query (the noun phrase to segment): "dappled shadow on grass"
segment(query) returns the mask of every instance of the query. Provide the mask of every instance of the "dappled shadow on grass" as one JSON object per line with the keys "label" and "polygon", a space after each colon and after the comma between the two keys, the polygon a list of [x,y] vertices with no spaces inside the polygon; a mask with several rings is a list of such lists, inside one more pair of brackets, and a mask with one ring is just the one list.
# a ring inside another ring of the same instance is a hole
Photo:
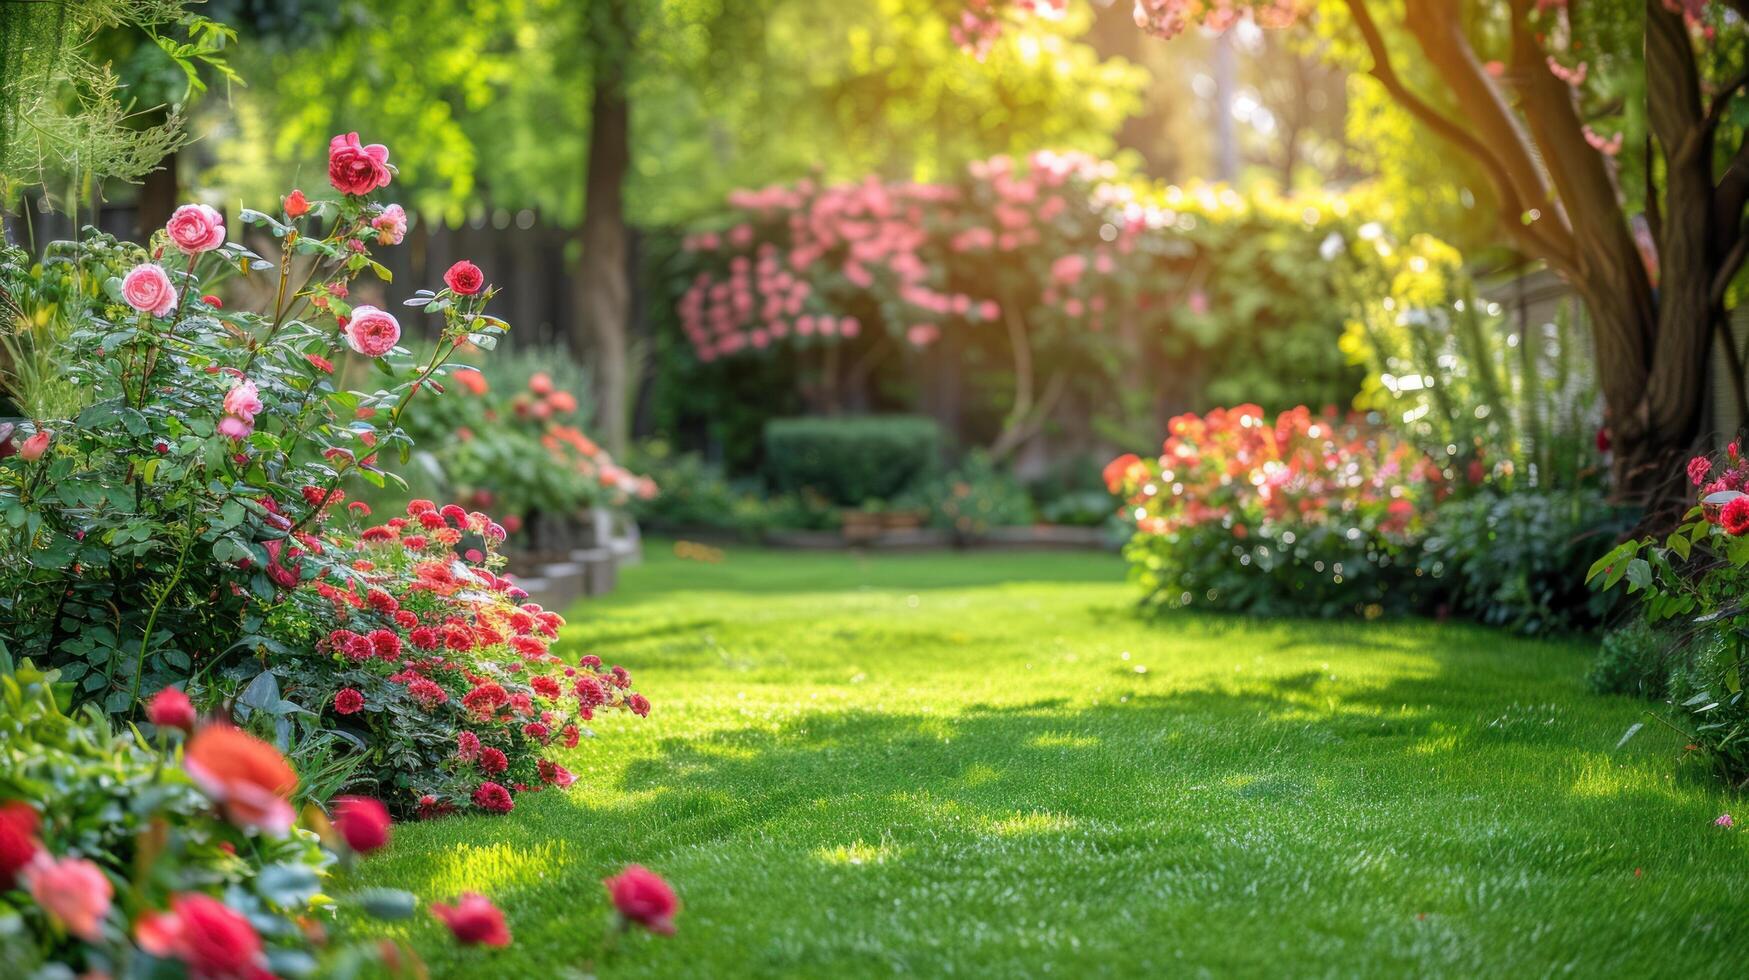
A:
{"label": "dappled shadow on grass", "polygon": [[[656,866],[680,882],[689,907],[680,939],[649,948],[637,973],[696,969],[704,956],[751,973],[939,971],[952,962],[1002,971],[1037,962],[1154,971],[1170,965],[1130,937],[1176,937],[1206,969],[1266,969],[1282,929],[1355,956],[1374,951],[1391,970],[1429,967],[1408,941],[1430,911],[1544,960],[1514,961],[1532,971],[1559,962],[1601,965],[1543,928],[1551,915],[1577,914],[1598,888],[1612,896],[1598,905],[1726,934],[1749,921],[1692,882],[1717,876],[1742,857],[1706,827],[1710,801],[1576,761],[1597,751],[1589,732],[1542,724],[1493,730],[1477,713],[1427,701],[1445,682],[1436,674],[1322,700],[1327,681],[1297,674],[1253,684],[1135,696],[1124,702],[1079,707],[1054,699],[941,714],[855,710],[808,715],[785,724],[666,739],[622,769],[614,792],[523,796],[515,819],[454,821],[460,842],[412,873],[443,893],[486,886],[515,910],[519,944],[564,943],[597,927],[605,912],[597,880],[631,859]],[[1484,941],[1447,951],[1459,973],[1499,964]],[[1080,944],[1028,945],[1043,920],[1058,921]],[[1258,948],[1198,935],[1213,920]],[[1444,731],[1456,742],[1430,752],[1426,744]],[[1126,929],[1104,931],[1091,923],[1119,920]],[[1634,868],[1654,869],[1656,880],[1641,882]],[[1688,962],[1706,962],[1698,940]],[[1275,911],[1259,922],[1260,900]]]}

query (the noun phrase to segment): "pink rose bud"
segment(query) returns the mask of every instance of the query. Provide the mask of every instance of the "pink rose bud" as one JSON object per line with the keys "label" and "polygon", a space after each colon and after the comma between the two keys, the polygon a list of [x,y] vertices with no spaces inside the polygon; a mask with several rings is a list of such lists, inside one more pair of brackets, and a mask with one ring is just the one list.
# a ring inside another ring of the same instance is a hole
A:
{"label": "pink rose bud", "polygon": [[52,430],[43,429],[38,431],[26,440],[17,452],[22,459],[33,461],[40,459],[46,451],[52,438]]}

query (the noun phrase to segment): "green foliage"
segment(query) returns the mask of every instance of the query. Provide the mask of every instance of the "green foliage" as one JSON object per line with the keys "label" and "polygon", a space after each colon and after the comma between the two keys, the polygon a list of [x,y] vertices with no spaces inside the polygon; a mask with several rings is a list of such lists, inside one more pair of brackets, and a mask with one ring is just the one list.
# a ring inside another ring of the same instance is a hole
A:
{"label": "green foliage", "polygon": [[[187,0],[59,0],[51,3],[7,2],[0,24],[0,108],[0,206],[27,184],[39,184],[55,175],[69,176],[77,194],[83,194],[83,182],[92,178],[139,179],[187,139],[180,108],[206,90],[202,68],[235,79],[223,55],[235,36],[228,27],[186,10]],[[161,87],[163,100],[142,105],[140,79],[118,77],[115,66],[103,58],[119,35],[151,51],[150,60],[175,75],[177,85]],[[162,120],[148,123],[141,116],[162,109]]]}
{"label": "green foliage", "polygon": [[930,419],[912,416],[866,416],[862,417],[815,417],[771,420],[765,427],[766,475],[774,487],[787,493],[811,489],[837,505],[857,506],[869,501],[892,499],[936,468],[941,450],[940,428]]}
{"label": "green foliage", "polygon": [[1586,675],[1587,684],[1595,693],[1627,695],[1650,700],[1664,699],[1669,686],[1672,663],[1668,653],[1670,638],[1643,621],[1638,620],[1604,634],[1597,657]]}
{"label": "green foliage", "polygon": [[632,512],[644,528],[679,532],[702,529],[731,530],[742,527],[749,495],[737,493],[720,467],[707,463],[698,453],[680,452],[660,439],[648,441],[636,447],[633,466],[656,482],[662,491],[652,498],[633,501]]}
{"label": "green foliage", "polygon": [[1343,287],[1353,311],[1340,348],[1367,372],[1355,405],[1374,411],[1431,455],[1447,460],[1449,477],[1513,487],[1566,488],[1599,481],[1604,473],[1595,438],[1603,423],[1597,379],[1590,358],[1590,340],[1574,303],[1564,303],[1552,322],[1509,323],[1501,306],[1478,297],[1454,249],[1421,234],[1401,243],[1376,225],[1354,248],[1376,254],[1372,261],[1353,264]]}
{"label": "green foliage", "polygon": [[1420,564],[1428,576],[1442,585],[1445,602],[1455,611],[1474,616],[1485,623],[1531,634],[1587,630],[1604,621],[1615,603],[1612,595],[1588,592],[1583,577],[1592,560],[1632,526],[1636,516],[1632,509],[1611,505],[1601,491],[1590,489],[1487,491],[1446,501],[1435,508]]}
{"label": "green foliage", "polygon": [[952,531],[959,541],[976,541],[992,528],[1031,525],[1034,519],[1032,502],[1027,491],[1006,468],[992,460],[986,452],[974,451],[965,458],[956,469],[924,485],[908,497],[928,509],[930,525]]}
{"label": "green foliage", "polygon": [[95,706],[70,715],[62,710],[73,691],[57,672],[40,672],[26,661],[13,673],[0,673],[0,801],[25,801],[41,814],[40,844],[51,856],[88,858],[102,869],[126,903],[99,943],[82,943],[49,923],[40,907],[18,893],[0,899],[0,955],[24,977],[34,967],[56,964],[69,969],[101,969],[118,975],[159,976],[170,967],[133,948],[125,919],[166,905],[172,895],[198,891],[222,897],[227,906],[247,916],[266,942],[268,961],[277,974],[302,977],[319,974],[298,918],[337,905],[320,892],[334,859],[308,829],[281,836],[253,836],[216,818],[212,804],[171,757],[167,732],[153,746],[137,730],[116,730]]}

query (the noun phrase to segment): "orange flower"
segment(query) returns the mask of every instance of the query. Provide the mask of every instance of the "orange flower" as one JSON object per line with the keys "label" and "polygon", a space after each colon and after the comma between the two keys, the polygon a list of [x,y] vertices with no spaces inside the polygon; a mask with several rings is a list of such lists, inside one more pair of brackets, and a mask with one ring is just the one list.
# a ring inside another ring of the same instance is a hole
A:
{"label": "orange flower", "polygon": [[227,818],[239,826],[255,828],[277,837],[290,830],[296,816],[288,799],[297,785],[297,776],[274,746],[228,725],[214,724],[201,729],[187,744],[184,767],[198,786],[219,805]]}

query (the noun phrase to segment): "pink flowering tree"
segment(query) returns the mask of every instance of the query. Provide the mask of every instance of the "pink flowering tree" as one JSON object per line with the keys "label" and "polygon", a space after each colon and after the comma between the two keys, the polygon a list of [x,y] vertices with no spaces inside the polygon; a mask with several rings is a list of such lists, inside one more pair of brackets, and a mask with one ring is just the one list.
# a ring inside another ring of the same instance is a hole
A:
{"label": "pink flowering tree", "polygon": [[[1271,29],[1298,25],[1340,35],[1350,49],[1360,48],[1368,73],[1440,143],[1478,163],[1492,186],[1501,240],[1562,275],[1588,307],[1613,448],[1617,491],[1668,498],[1673,492],[1674,457],[1706,434],[1703,410],[1708,353],[1715,348],[1732,382],[1739,418],[1749,419],[1742,354],[1723,328],[1749,243],[1744,221],[1749,200],[1749,128],[1741,125],[1742,92],[1749,79],[1742,42],[1749,5],[1742,0],[1647,0],[1635,10],[1557,0],[1409,0],[1400,6],[1356,0],[1324,5],[1314,21],[1307,0],[1134,0],[1134,17],[1141,28],[1167,40],[1195,26],[1221,31],[1246,18]],[[1011,20],[1039,14],[1036,0],[950,0],[950,14],[974,51]],[[1623,171],[1637,172],[1639,187],[1622,180]]]}
{"label": "pink flowering tree", "polygon": [[[1005,456],[1039,434],[1057,406],[1072,396],[1091,399],[1135,432],[1157,432],[1168,414],[1171,382],[1185,374],[1235,372],[1287,405],[1280,381],[1245,364],[1292,366],[1295,378],[1341,379],[1339,297],[1331,284],[1352,253],[1352,221],[1333,200],[1246,199],[1209,189],[1161,188],[1122,180],[1114,164],[1084,154],[1046,152],[1018,160],[1002,156],[974,163],[955,181],[927,184],[875,180],[824,188],[808,181],[734,193],[727,228],[695,232],[684,242],[693,275],[677,306],[682,328],[701,361],[711,362],[794,347],[820,380],[811,387],[817,409],[836,410],[842,389],[856,386],[886,357],[917,359],[933,348],[960,373],[992,364],[1008,382],[994,453]],[[1333,399],[1345,386],[1334,382],[1317,393]],[[1178,398],[1196,398],[1185,382]],[[1112,389],[1135,396],[1113,400]]]}

